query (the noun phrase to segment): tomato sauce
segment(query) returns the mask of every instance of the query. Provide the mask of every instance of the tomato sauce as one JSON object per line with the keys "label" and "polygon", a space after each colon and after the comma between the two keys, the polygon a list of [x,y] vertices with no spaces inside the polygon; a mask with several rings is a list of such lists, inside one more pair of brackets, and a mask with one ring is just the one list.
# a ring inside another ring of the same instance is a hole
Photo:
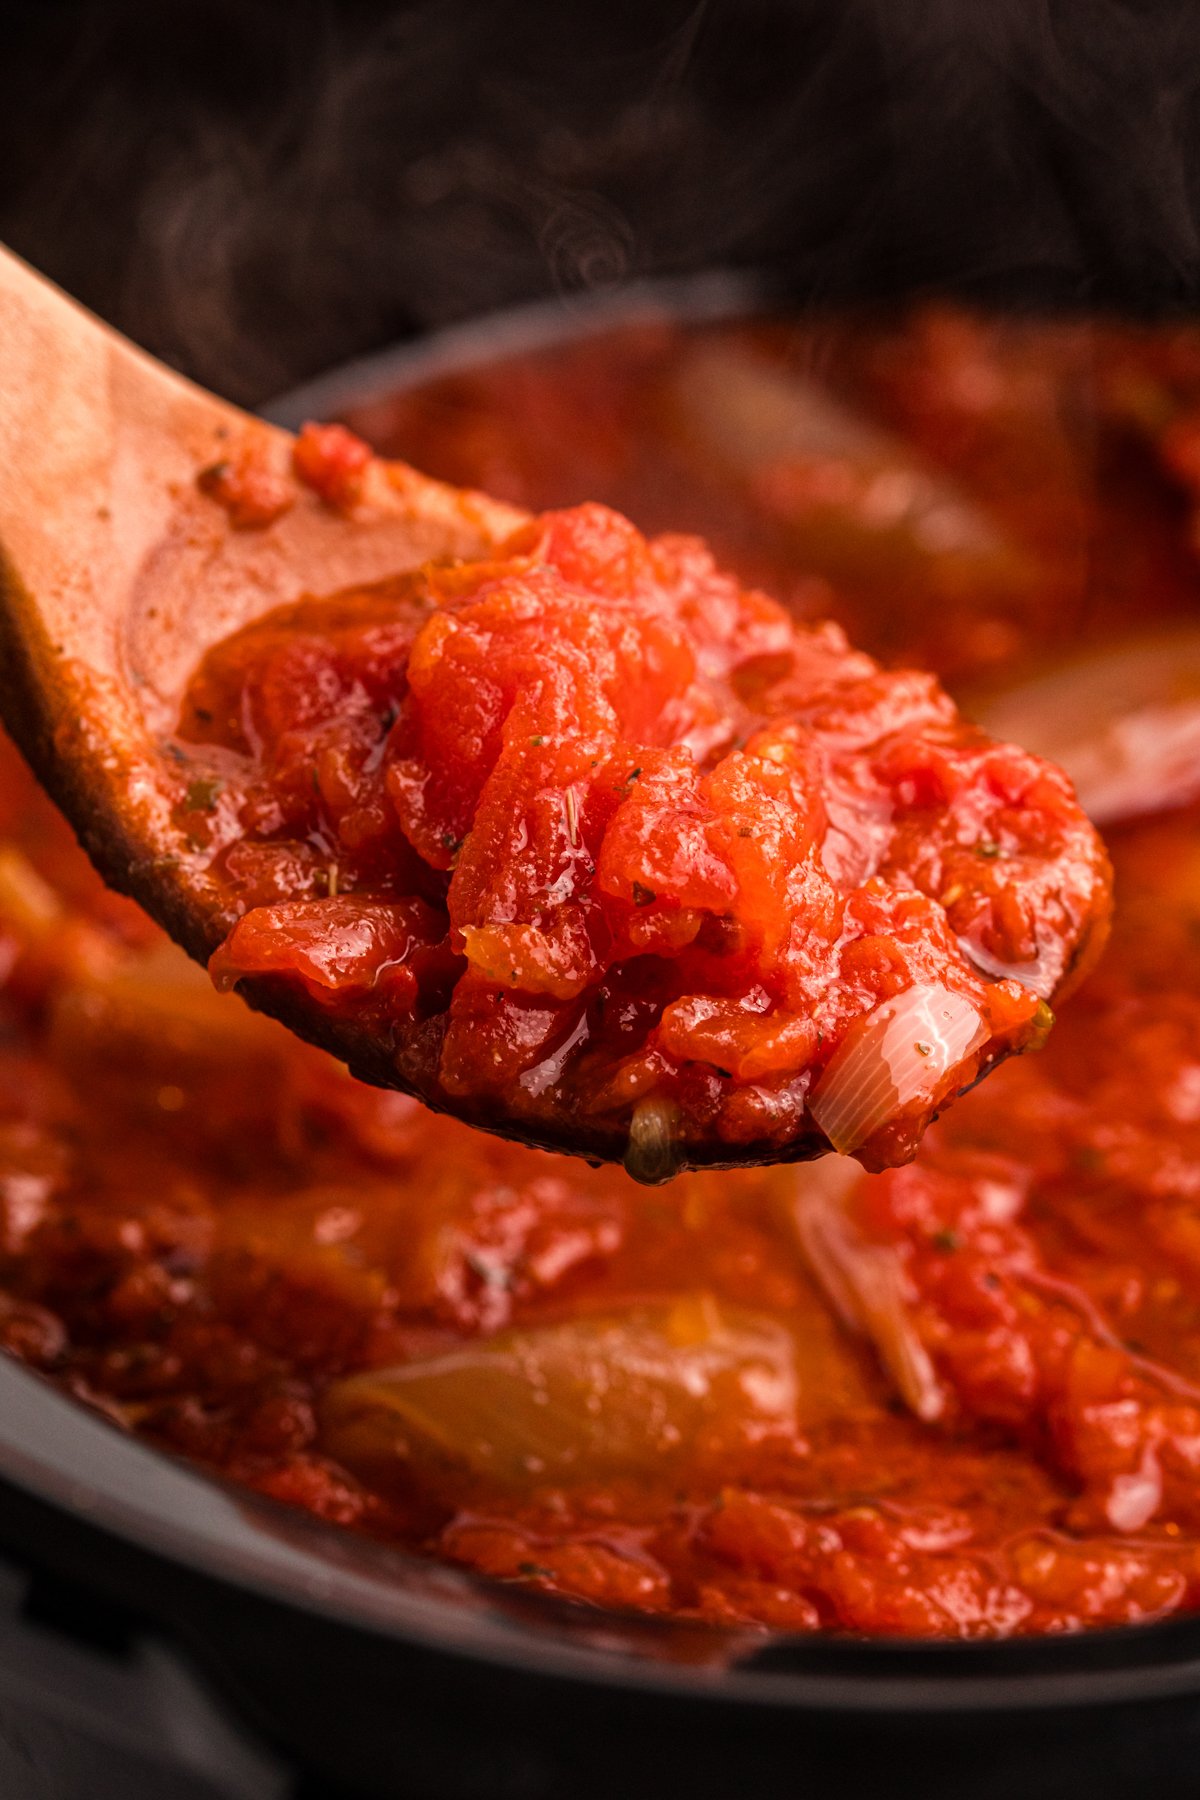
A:
{"label": "tomato sauce", "polygon": [[[11,751],[4,750],[0,819],[0,1343],[119,1425],[243,1485],[356,1530],[520,1584],[607,1606],[794,1631],[980,1638],[1133,1622],[1200,1606],[1200,824],[1187,807],[1108,830],[1118,897],[1112,939],[1039,1054],[1014,1058],[930,1128],[913,1163],[869,1174],[847,1159],[728,1172],[692,1170],[650,1194],[622,1172],[511,1145],[345,1076],[334,1063],[214,988],[127,903],[104,891]],[[1098,642],[1123,622],[1185,617],[1197,596],[1188,424],[1200,390],[1200,335],[1003,324],[925,311],[878,327],[644,330],[433,383],[352,422],[416,464],[534,506],[573,507],[590,494],[656,528],[703,525],[742,581],[770,583],[802,620],[833,614],[883,659],[921,656],[961,684],[992,684],[1055,656],[1084,625]],[[784,382],[772,440],[741,452],[735,417],[721,421],[722,481],[710,432],[680,396],[705,394],[705,357],[721,356],[753,384]],[[873,423],[866,434],[837,416],[818,445],[788,422],[798,369]],[[443,894],[388,895],[381,967]],[[219,809],[200,791],[190,797],[198,836]],[[379,597],[346,601],[352,634]],[[313,943],[305,976],[320,985],[330,971]],[[1001,856],[973,855],[986,885]],[[233,755],[224,725],[205,740]]]}
{"label": "tomato sauce", "polygon": [[[886,669],[851,649],[837,625],[797,627],[782,607],[718,571],[699,539],[645,538],[622,515],[594,503],[536,516],[484,563],[447,563],[271,613],[209,651],[184,700],[183,738],[221,754],[183,799],[194,836],[197,787],[222,808],[199,825],[235,925],[209,966],[225,988],[247,975],[300,987],[325,1010],[350,1015],[393,1043],[397,1081],[471,1121],[521,1125],[534,1142],[571,1142],[585,1120],[640,1179],[661,1180],[689,1164],[849,1150],[871,1168],[909,1159],[930,1116],[999,1061],[1045,1036],[1049,1001],[1095,957],[1108,922],[1108,867],[1102,847],[1059,770],[966,724],[930,674]],[[366,446],[341,428],[307,427],[297,443],[298,469],[337,505],[355,504],[345,481],[368,479]]]}

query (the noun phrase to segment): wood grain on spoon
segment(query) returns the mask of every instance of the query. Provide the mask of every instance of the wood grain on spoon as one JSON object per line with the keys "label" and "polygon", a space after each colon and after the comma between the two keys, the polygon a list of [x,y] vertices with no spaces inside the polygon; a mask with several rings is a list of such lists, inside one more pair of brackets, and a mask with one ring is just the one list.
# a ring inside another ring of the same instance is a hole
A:
{"label": "wood grain on spoon", "polygon": [[[664,1180],[684,1165],[809,1158],[837,1147],[876,1167],[908,1159],[935,1112],[1006,1056],[1041,1040],[1053,999],[1101,942],[1109,899],[1105,853],[1058,771],[979,736],[927,674],[882,670],[833,627],[808,628],[719,570],[696,540],[648,539],[602,506],[570,508],[536,519],[351,447],[364,472],[347,507],[293,480],[290,439],[179,379],[90,317],[12,257],[0,256],[0,698],[8,724],[108,881],[132,895],[189,950],[256,1005],[345,1060],[354,1073],[533,1144],[619,1160],[644,1180]],[[285,487],[248,530],[203,490],[202,472],[255,465]],[[317,841],[330,849],[324,896],[294,870],[280,885],[237,887],[229,859],[239,846],[311,860]],[[223,756],[221,844],[186,829],[192,776],[209,770]],[[349,707],[367,761],[341,758],[334,803],[315,762],[320,729],[346,727]],[[344,622],[364,607],[393,635],[382,667]],[[338,887],[343,847],[350,851],[351,891]],[[255,714],[258,679],[276,698]]]}
{"label": "wood grain on spoon", "polygon": [[[195,477],[248,429],[263,433],[286,464],[292,438],[178,376],[93,317],[11,254],[0,248],[0,704],[11,732],[109,884],[133,897],[197,959],[205,961],[225,936],[219,893],[201,856],[187,854],[171,815],[180,775],[167,754],[186,681],[207,647],[250,619],[303,594],[371,580],[436,557],[480,555],[510,533],[524,515],[477,493],[457,490],[412,472],[406,484],[390,488],[392,510],[349,523],[305,490],[275,523],[255,531],[232,531],[225,513],[199,492]],[[287,994],[246,982],[244,996],[346,1060],[365,1079],[395,1081],[373,1041]]]}

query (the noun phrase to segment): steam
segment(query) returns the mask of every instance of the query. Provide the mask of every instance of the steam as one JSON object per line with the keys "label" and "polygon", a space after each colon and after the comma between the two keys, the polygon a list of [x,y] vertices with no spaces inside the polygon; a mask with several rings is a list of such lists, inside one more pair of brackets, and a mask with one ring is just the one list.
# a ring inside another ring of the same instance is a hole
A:
{"label": "steam", "polygon": [[11,76],[0,126],[0,232],[160,354],[235,397],[255,401],[329,364],[410,332],[548,292],[570,297],[637,277],[728,264],[772,264],[809,303],[948,286],[988,298],[1158,307],[1196,300],[1200,278],[1197,218],[1200,16],[1191,0],[1150,7],[1117,0],[645,0],[635,7],[581,8],[522,0],[342,0],[173,0],[69,0],[26,10],[6,52]]}
{"label": "steam", "polygon": [[1181,0],[1150,9],[1131,0],[1090,0],[1076,7],[1049,0],[1002,0],[977,7],[940,0],[919,7],[876,0],[872,9],[889,85],[889,115],[898,160],[892,195],[908,268],[920,278],[1011,287],[1017,276],[1040,297],[1154,307],[1196,299],[1200,276],[1195,151],[1200,85],[1200,15]]}

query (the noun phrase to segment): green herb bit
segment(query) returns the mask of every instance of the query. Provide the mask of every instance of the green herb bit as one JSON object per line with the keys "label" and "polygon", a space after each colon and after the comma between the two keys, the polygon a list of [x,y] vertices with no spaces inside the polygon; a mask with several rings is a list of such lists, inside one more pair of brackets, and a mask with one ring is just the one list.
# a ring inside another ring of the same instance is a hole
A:
{"label": "green herb bit", "polygon": [[1085,1173],[1098,1174],[1104,1171],[1107,1165],[1106,1155],[1094,1145],[1085,1143],[1077,1146],[1072,1152],[1071,1159],[1076,1168]]}
{"label": "green herb bit", "polygon": [[187,810],[194,811],[212,811],[217,798],[223,790],[224,784],[218,777],[210,776],[196,778],[190,782],[186,790],[184,803]]}
{"label": "green herb bit", "polygon": [[633,884],[633,899],[636,906],[643,907],[654,903],[657,897],[654,891],[635,880]]}
{"label": "green herb bit", "polygon": [[1043,1047],[1055,1022],[1054,1012],[1045,1000],[1040,1000],[1032,1018],[1033,1035],[1029,1047],[1035,1051]]}

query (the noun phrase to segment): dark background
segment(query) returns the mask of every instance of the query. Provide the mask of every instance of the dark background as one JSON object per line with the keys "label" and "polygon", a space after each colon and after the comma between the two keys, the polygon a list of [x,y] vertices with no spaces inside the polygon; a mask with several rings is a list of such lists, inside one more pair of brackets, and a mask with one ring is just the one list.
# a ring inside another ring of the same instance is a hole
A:
{"label": "dark background", "polygon": [[0,236],[158,354],[241,400],[256,401],[343,357],[466,314],[550,291],[568,295],[638,275],[771,262],[806,301],[951,286],[984,298],[1161,309],[1200,300],[1200,5],[1100,0],[682,0],[554,1],[156,0],[0,0]]}

